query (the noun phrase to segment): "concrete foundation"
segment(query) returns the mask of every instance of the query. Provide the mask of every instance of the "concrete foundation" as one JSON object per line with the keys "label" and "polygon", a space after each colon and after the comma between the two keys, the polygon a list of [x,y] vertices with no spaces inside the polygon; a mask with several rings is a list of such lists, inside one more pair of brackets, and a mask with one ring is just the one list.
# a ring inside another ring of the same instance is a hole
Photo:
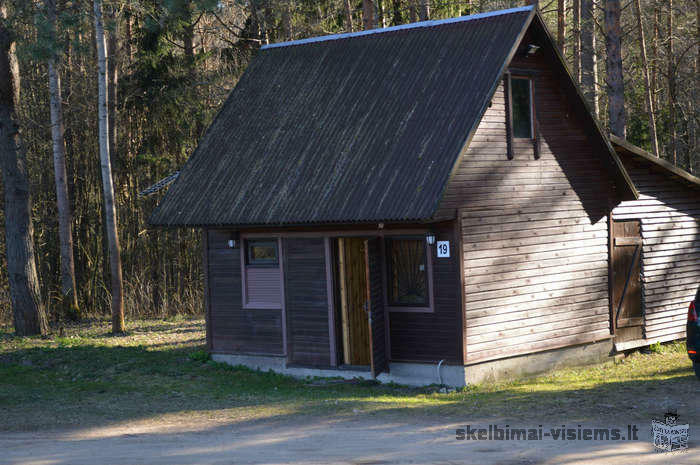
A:
{"label": "concrete foundation", "polygon": [[[262,371],[272,371],[298,378],[317,377],[331,377],[347,379],[373,379],[369,370],[355,369],[345,369],[341,367],[336,369],[322,369],[292,366],[287,366],[285,357],[272,356],[219,354],[213,353],[212,360],[233,365],[241,365]],[[465,367],[441,364],[438,376],[438,364],[404,363],[390,363],[390,373],[381,373],[377,379],[381,382],[388,383],[392,382],[404,385],[421,386],[441,383],[450,386],[465,386]]]}
{"label": "concrete foundation", "polygon": [[607,339],[597,342],[579,345],[496,360],[484,362],[466,366],[466,383],[471,384],[519,378],[526,376],[544,373],[559,368],[588,365],[603,362],[610,359],[613,349],[612,339]]}
{"label": "concrete foundation", "polygon": [[[419,386],[434,384],[442,384],[455,387],[494,381],[517,378],[540,373],[567,366],[577,366],[603,362],[610,357],[613,347],[611,340],[607,339],[595,343],[573,346],[555,350],[524,355],[464,366],[448,365],[442,364],[438,370],[438,363],[406,363],[398,362],[390,363],[389,373],[381,373],[377,379],[384,383],[392,382],[404,385]],[[272,371],[298,378],[321,377],[352,379],[373,379],[368,369],[322,369],[292,366],[287,366],[285,356],[275,356],[215,354],[211,355],[214,361],[243,366],[263,371]]]}

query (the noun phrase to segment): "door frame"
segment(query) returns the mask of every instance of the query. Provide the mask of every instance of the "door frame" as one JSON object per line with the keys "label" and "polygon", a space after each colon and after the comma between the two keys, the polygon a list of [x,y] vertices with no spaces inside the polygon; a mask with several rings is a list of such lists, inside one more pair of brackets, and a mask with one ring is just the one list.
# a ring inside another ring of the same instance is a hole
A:
{"label": "door frame", "polygon": [[[349,239],[362,239],[363,250],[362,257],[365,276],[363,290],[364,295],[365,321],[368,330],[369,370],[375,379],[382,371],[388,371],[388,357],[387,350],[388,328],[387,313],[385,308],[383,296],[375,297],[379,306],[384,310],[380,317],[384,333],[381,337],[381,341],[384,341],[384,367],[378,367],[376,358],[374,338],[376,332],[373,323],[375,317],[372,302],[372,273],[379,273],[383,275],[383,265],[382,255],[384,249],[382,236],[366,234],[360,237],[356,235],[342,236],[336,236],[337,253],[331,254],[334,258],[333,265],[327,272],[338,276],[332,285],[337,297],[332,301],[336,304],[333,309],[334,317],[340,319],[342,325],[343,320],[350,320],[347,316],[343,316],[347,303],[342,301],[347,299],[347,292],[342,292],[343,281],[347,278],[343,269],[347,267],[346,254],[341,250],[345,244],[341,245],[340,240]],[[338,329],[343,333],[333,341],[331,351],[337,354],[343,354],[343,362],[347,359],[347,347],[348,343],[345,331],[342,326]],[[370,252],[370,241],[377,241],[375,251],[378,255],[371,261]],[[383,276],[379,283],[383,294],[384,290]],[[376,270],[371,267],[372,262],[381,269]],[[336,320],[334,320],[334,329],[338,327]],[[338,365],[346,364],[339,360]],[[330,246],[328,250],[334,250]],[[337,269],[337,273],[332,272]]]}

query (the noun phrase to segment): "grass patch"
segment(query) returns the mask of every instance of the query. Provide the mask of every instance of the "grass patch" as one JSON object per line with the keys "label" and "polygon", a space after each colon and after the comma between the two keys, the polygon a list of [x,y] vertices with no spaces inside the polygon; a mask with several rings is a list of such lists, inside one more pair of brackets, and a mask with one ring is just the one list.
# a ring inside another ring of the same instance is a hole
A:
{"label": "grass patch", "polygon": [[511,382],[487,383],[444,394],[435,387],[417,389],[395,385],[376,385],[370,382],[338,382],[299,380],[273,373],[265,373],[213,362],[204,348],[204,323],[200,320],[146,320],[129,323],[129,335],[113,337],[107,322],[89,322],[67,327],[62,337],[16,338],[5,328],[0,328],[0,430],[18,430],[96,425],[127,421],[177,422],[197,419],[231,422],[273,418],[281,420],[311,415],[351,416],[361,414],[401,417],[431,416],[459,420],[497,416],[530,418],[548,415],[577,419],[610,416],[649,418],[659,414],[660,403],[667,402],[676,407],[696,395],[698,385],[682,343],[665,344],[651,354],[633,354],[619,363],[611,362],[595,366],[558,370],[544,376]]}

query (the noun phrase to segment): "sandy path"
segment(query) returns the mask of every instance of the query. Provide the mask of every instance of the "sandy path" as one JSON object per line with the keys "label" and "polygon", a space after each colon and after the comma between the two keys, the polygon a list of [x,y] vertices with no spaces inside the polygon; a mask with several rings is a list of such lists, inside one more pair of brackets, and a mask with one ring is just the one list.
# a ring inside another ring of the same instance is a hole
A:
{"label": "sandy path", "polygon": [[[465,424],[442,424],[418,421],[387,422],[376,418],[359,416],[351,419],[339,420],[308,419],[278,423],[268,421],[248,422],[232,425],[212,425],[186,428],[179,426],[152,426],[128,424],[67,432],[1,433],[0,438],[1,464],[90,464],[270,464],[293,463],[330,464],[334,463],[363,465],[404,463],[421,464],[478,464],[521,465],[548,464],[604,465],[621,464],[657,464],[700,465],[700,437],[693,438],[692,424],[690,448],[686,453],[663,454],[655,453],[649,439],[649,425],[640,424],[639,441],[625,442],[599,441],[456,441],[455,430]],[[470,422],[472,425],[503,424],[503,420],[488,419]],[[618,426],[626,432],[626,425],[589,424],[583,426]]]}

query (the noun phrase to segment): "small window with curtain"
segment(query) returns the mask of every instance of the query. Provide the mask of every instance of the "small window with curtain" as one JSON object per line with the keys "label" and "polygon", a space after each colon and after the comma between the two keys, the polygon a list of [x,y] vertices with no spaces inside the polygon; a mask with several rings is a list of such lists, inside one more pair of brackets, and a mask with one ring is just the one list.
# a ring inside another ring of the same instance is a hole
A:
{"label": "small window with curtain", "polygon": [[511,77],[511,91],[512,103],[511,101],[512,129],[514,138],[529,139],[533,139],[532,108],[532,83],[531,79],[518,77]]}
{"label": "small window with curtain", "polygon": [[392,238],[386,240],[387,258],[387,298],[389,306],[404,307],[426,307],[430,306],[428,275],[428,265],[425,238]]}

